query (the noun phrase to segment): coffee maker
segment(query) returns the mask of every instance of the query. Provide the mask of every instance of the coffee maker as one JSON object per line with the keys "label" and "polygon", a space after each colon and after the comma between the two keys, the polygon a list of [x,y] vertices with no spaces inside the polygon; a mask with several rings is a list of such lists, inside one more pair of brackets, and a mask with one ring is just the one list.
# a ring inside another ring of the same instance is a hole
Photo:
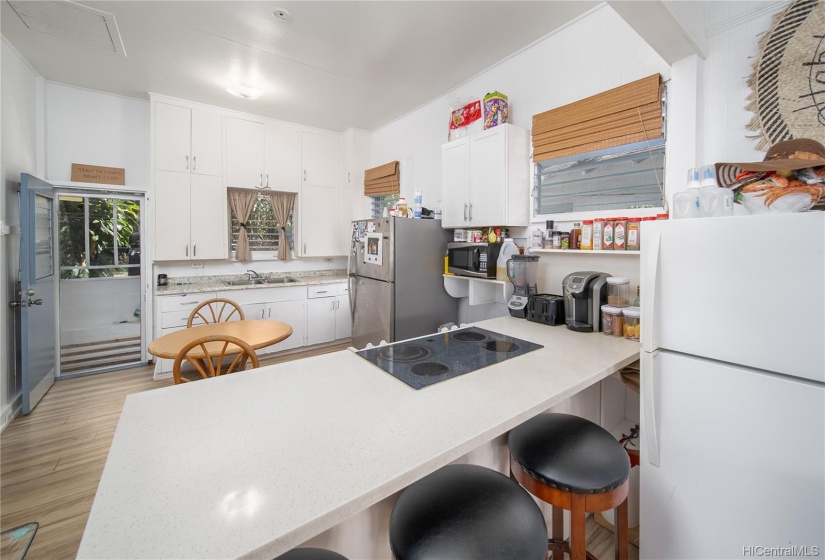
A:
{"label": "coffee maker", "polygon": [[537,294],[537,287],[538,265],[539,257],[532,255],[513,255],[507,262],[507,275],[514,287],[514,291],[507,305],[511,316],[522,318],[527,318],[527,307],[530,296]]}
{"label": "coffee maker", "polygon": [[569,274],[562,280],[563,288],[565,315],[565,321],[568,329],[578,332],[600,332],[600,318],[601,305],[607,303],[607,284],[606,280],[609,274],[595,271],[583,271]]}

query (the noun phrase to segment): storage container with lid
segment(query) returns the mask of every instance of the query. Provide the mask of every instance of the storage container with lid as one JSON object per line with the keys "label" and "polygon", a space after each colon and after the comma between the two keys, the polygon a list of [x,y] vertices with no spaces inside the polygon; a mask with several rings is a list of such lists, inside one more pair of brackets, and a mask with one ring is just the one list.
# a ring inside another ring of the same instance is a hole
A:
{"label": "storage container with lid", "polygon": [[592,245],[592,250],[602,250],[602,242],[603,230],[605,222],[605,218],[597,218],[593,220]]}
{"label": "storage container with lid", "polygon": [[585,250],[593,250],[593,220],[583,220],[582,224],[580,249]]}
{"label": "storage container with lid", "polygon": [[602,234],[602,239],[601,250],[613,250],[614,236],[614,222],[615,218],[606,218],[603,225]]}
{"label": "storage container with lid", "polygon": [[630,287],[630,279],[626,277],[607,277],[608,291],[607,304],[616,307],[626,307],[630,305],[631,298]]}
{"label": "storage container with lid", "polygon": [[640,246],[640,235],[639,237],[640,230],[641,218],[635,217],[633,218],[629,218],[627,225],[626,246],[626,250],[639,250]]}
{"label": "storage container with lid", "polygon": [[614,241],[613,246],[614,250],[625,250],[626,246],[627,217],[617,217],[614,221],[613,227]]}
{"label": "storage container with lid", "polygon": [[624,326],[623,324],[624,338],[631,340],[640,340],[640,307],[626,307],[622,309]]}
{"label": "storage container with lid", "polygon": [[622,309],[620,308],[609,305],[601,305],[602,317],[602,333],[609,336],[623,336],[623,318]]}

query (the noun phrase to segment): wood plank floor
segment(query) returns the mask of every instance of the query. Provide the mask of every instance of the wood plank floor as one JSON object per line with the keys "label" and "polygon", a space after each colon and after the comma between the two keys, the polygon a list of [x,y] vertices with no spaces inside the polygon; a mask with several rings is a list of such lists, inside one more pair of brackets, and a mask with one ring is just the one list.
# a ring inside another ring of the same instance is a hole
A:
{"label": "wood plank floor", "polygon": [[[172,380],[152,381],[153,367],[146,366],[57,382],[30,415],[16,417],[0,435],[0,529],[4,530],[36,520],[40,525],[26,559],[51,559],[75,558],[125,399],[130,394],[172,385]],[[588,549],[599,558],[612,558],[612,533],[588,520]],[[347,343],[260,360],[263,366],[345,348]],[[638,560],[638,549],[631,546],[631,560]]]}

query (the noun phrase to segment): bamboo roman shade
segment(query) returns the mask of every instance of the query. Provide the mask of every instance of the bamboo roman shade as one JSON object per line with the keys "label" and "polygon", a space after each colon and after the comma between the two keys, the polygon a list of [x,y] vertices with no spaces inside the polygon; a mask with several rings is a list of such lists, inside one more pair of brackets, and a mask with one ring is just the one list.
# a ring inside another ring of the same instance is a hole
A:
{"label": "bamboo roman shade", "polygon": [[534,115],[532,127],[533,158],[536,162],[628,144],[662,137],[663,120],[662,109],[661,75],[655,74],[639,80],[564,106]]}
{"label": "bamboo roman shade", "polygon": [[364,195],[371,197],[398,194],[400,191],[399,161],[394,161],[383,165],[369,169],[365,171],[364,191]]}

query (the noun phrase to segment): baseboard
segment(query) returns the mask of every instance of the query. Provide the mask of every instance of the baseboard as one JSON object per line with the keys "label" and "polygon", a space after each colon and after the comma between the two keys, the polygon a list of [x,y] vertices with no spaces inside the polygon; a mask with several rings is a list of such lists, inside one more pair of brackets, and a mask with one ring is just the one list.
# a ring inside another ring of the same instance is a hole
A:
{"label": "baseboard", "polygon": [[2,411],[2,415],[0,415],[0,431],[1,433],[22,410],[22,395],[18,395],[14,401]]}

